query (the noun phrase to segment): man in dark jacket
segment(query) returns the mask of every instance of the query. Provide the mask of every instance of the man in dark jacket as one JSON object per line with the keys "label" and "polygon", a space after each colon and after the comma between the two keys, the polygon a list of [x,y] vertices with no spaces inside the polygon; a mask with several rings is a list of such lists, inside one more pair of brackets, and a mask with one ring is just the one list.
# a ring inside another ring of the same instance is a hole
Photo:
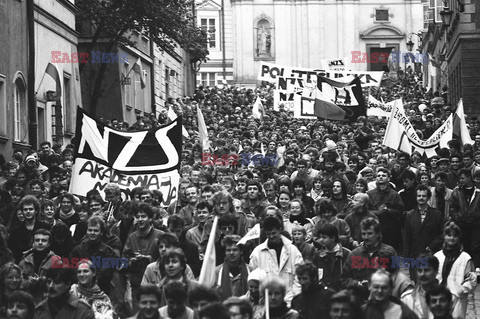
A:
{"label": "man in dark jacket", "polygon": [[318,272],[317,268],[310,262],[306,262],[297,266],[295,271],[303,291],[292,299],[291,308],[298,311],[303,319],[316,319],[329,318],[329,301],[334,292],[333,290],[327,288],[319,283]]}
{"label": "man in dark jacket", "polygon": [[402,213],[404,206],[399,194],[389,186],[390,176],[390,171],[384,168],[379,168],[377,171],[377,175],[376,180],[377,186],[375,189],[368,191],[369,201],[370,201],[369,206],[370,211],[378,216],[381,227],[381,232],[383,236],[383,243],[393,246],[397,250],[402,246],[401,227]]}
{"label": "man in dark jacket", "polygon": [[57,274],[56,274],[55,279],[50,285],[48,294],[48,298],[43,301],[35,307],[35,311],[34,318],[43,318],[62,319],[66,318],[87,319],[94,319],[95,317],[94,313],[89,304],[70,293],[70,288],[74,280],[74,273],[71,269],[63,268],[61,269],[56,269]]}
{"label": "man in dark jacket", "polygon": [[[443,241],[443,225],[444,221],[443,214],[439,211],[429,206],[428,201],[431,196],[431,191],[426,185],[418,185],[416,188],[416,198],[417,206],[413,209],[407,212],[405,225],[404,248],[404,257],[417,258],[421,253],[428,252],[432,252],[433,253],[441,249]],[[412,267],[410,272],[411,278],[415,280],[416,277]]]}

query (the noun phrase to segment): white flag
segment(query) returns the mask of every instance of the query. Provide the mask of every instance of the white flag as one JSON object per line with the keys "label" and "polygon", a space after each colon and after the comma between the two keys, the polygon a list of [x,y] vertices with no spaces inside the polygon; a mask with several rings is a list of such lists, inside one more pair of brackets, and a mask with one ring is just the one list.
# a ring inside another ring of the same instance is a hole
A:
{"label": "white flag", "polygon": [[263,104],[261,102],[260,97],[257,96],[257,98],[252,109],[253,117],[260,120],[263,120],[264,112]]}
{"label": "white flag", "polygon": [[216,281],[215,274],[216,263],[215,240],[216,233],[218,221],[218,216],[215,216],[207,245],[206,250],[203,261],[201,271],[199,278],[199,283],[206,286],[206,287],[210,288],[214,286]]}
{"label": "white flag", "polygon": [[237,245],[243,245],[248,241],[254,239],[258,239],[260,236],[260,231],[261,231],[259,222],[255,225],[249,230],[245,236],[238,241]]}

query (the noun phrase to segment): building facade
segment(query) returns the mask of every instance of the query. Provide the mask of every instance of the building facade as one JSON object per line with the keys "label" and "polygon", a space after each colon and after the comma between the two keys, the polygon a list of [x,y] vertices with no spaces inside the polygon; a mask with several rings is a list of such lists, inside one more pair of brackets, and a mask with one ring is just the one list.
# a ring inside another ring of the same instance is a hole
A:
{"label": "building facade", "polygon": [[[389,53],[393,50],[407,52],[406,44],[410,34],[424,31],[424,6],[420,0],[398,1],[362,1],[335,1],[331,0],[321,1],[237,0],[224,0],[223,5],[217,0],[208,0],[197,5],[197,24],[207,30],[214,37],[224,43],[215,42],[215,46],[224,52],[211,51],[208,62],[202,64],[197,77],[197,84],[223,84],[225,80],[233,84],[250,86],[256,84],[260,61],[265,61],[285,65],[309,68],[318,68],[322,59],[344,58],[351,63],[353,51],[358,51],[369,56],[373,53]],[[382,70],[384,64],[361,62],[349,64],[351,70]],[[232,62],[232,82],[230,82],[229,64],[230,58]],[[227,70],[225,78],[219,65],[226,65]]]}

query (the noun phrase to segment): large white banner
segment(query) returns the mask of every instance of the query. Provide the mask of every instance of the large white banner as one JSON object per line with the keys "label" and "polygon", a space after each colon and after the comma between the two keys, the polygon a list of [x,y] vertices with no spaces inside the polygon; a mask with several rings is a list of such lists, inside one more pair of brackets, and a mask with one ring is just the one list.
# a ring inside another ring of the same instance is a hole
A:
{"label": "large white banner", "polygon": [[436,155],[435,149],[438,148],[448,147],[448,142],[452,140],[453,130],[453,115],[450,115],[448,119],[426,140],[420,139],[413,126],[408,119],[403,108],[402,100],[400,99],[394,101],[390,119],[388,123],[383,142],[383,145],[387,146],[393,149],[403,151],[411,155],[413,151],[417,151],[423,155],[424,153],[429,157]]}
{"label": "large white banner", "polygon": [[290,66],[286,66],[265,62],[261,62],[258,76],[258,80],[265,81],[276,84],[277,77],[294,78],[302,79],[305,83],[309,84],[316,80],[318,75],[333,79],[342,80],[341,78],[349,77],[359,77],[361,82],[362,87],[376,86],[377,88],[380,84],[383,75],[383,71],[345,71],[325,70],[320,68],[316,69],[301,68]]}
{"label": "large white banner", "polygon": [[301,94],[305,88],[312,90],[316,87],[317,83],[317,79],[314,79],[309,83],[300,78],[291,78],[277,77],[276,82],[276,88],[274,91],[274,99],[273,106],[275,111],[279,111],[282,105],[285,111],[295,111],[295,95]]}
{"label": "large white banner", "polygon": [[114,183],[118,185],[125,197],[129,196],[132,189],[136,187],[143,187],[153,190],[159,190],[163,193],[164,205],[168,205],[176,199],[179,180],[179,170],[182,142],[182,122],[180,117],[166,126],[146,131],[132,132],[117,131],[92,118],[79,108],[77,112],[77,119],[76,136],[79,140],[75,153],[75,160],[72,169],[72,177],[70,185],[70,192],[77,195],[86,196],[87,192],[93,189],[98,190],[103,195],[103,190],[108,183]]}

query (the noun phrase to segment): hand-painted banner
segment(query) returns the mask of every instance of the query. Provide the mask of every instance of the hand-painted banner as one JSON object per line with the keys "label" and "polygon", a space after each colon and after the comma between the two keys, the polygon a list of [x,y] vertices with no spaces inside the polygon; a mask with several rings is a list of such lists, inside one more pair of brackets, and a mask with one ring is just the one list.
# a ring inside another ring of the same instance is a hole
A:
{"label": "hand-painted banner", "polygon": [[422,156],[425,152],[428,158],[436,154],[435,149],[438,147],[442,148],[448,146],[448,142],[452,139],[453,129],[453,118],[452,114],[427,140],[420,139],[413,126],[408,119],[405,113],[401,99],[399,99],[394,101],[390,119],[388,123],[383,142],[383,145],[387,146],[393,149],[403,151],[410,154],[414,151],[418,151]]}
{"label": "hand-painted banner", "polygon": [[394,102],[394,101],[389,102],[387,103],[383,103],[374,98],[371,94],[368,98],[367,109],[367,116],[387,117],[391,117],[390,116]]}
{"label": "hand-painted banner", "polygon": [[278,65],[273,63],[261,62],[258,77],[258,81],[266,81],[272,83],[276,83],[277,77],[294,78],[299,78],[310,84],[316,80],[318,75],[334,79],[349,77],[360,77],[362,87],[376,86],[377,88],[380,84],[383,75],[383,71],[334,71],[324,70],[320,68],[318,69],[312,69]]}
{"label": "hand-painted banner", "polygon": [[296,93],[301,94],[304,88],[312,89],[316,87],[317,82],[316,78],[309,83],[300,78],[291,78],[277,77],[276,84],[276,88],[274,91],[274,102],[273,106],[275,111],[279,111],[282,105],[285,111],[295,111],[295,97]]}
{"label": "hand-painted banner", "polygon": [[342,58],[330,59],[321,59],[320,62],[320,69],[328,71],[346,71],[350,70],[350,61],[347,56]]}
{"label": "hand-painted banner", "polygon": [[164,198],[164,205],[168,205],[176,199],[179,179],[179,169],[182,143],[182,121],[181,116],[166,126],[145,131],[133,132],[118,131],[109,127],[87,115],[82,109],[78,108],[77,113],[76,136],[79,141],[75,151],[75,160],[72,170],[72,177],[70,185],[70,192],[80,196],[85,196],[90,189],[98,189],[102,195],[105,186],[109,183],[116,183],[125,195],[129,194],[130,190],[139,186],[154,190],[160,190]]}

